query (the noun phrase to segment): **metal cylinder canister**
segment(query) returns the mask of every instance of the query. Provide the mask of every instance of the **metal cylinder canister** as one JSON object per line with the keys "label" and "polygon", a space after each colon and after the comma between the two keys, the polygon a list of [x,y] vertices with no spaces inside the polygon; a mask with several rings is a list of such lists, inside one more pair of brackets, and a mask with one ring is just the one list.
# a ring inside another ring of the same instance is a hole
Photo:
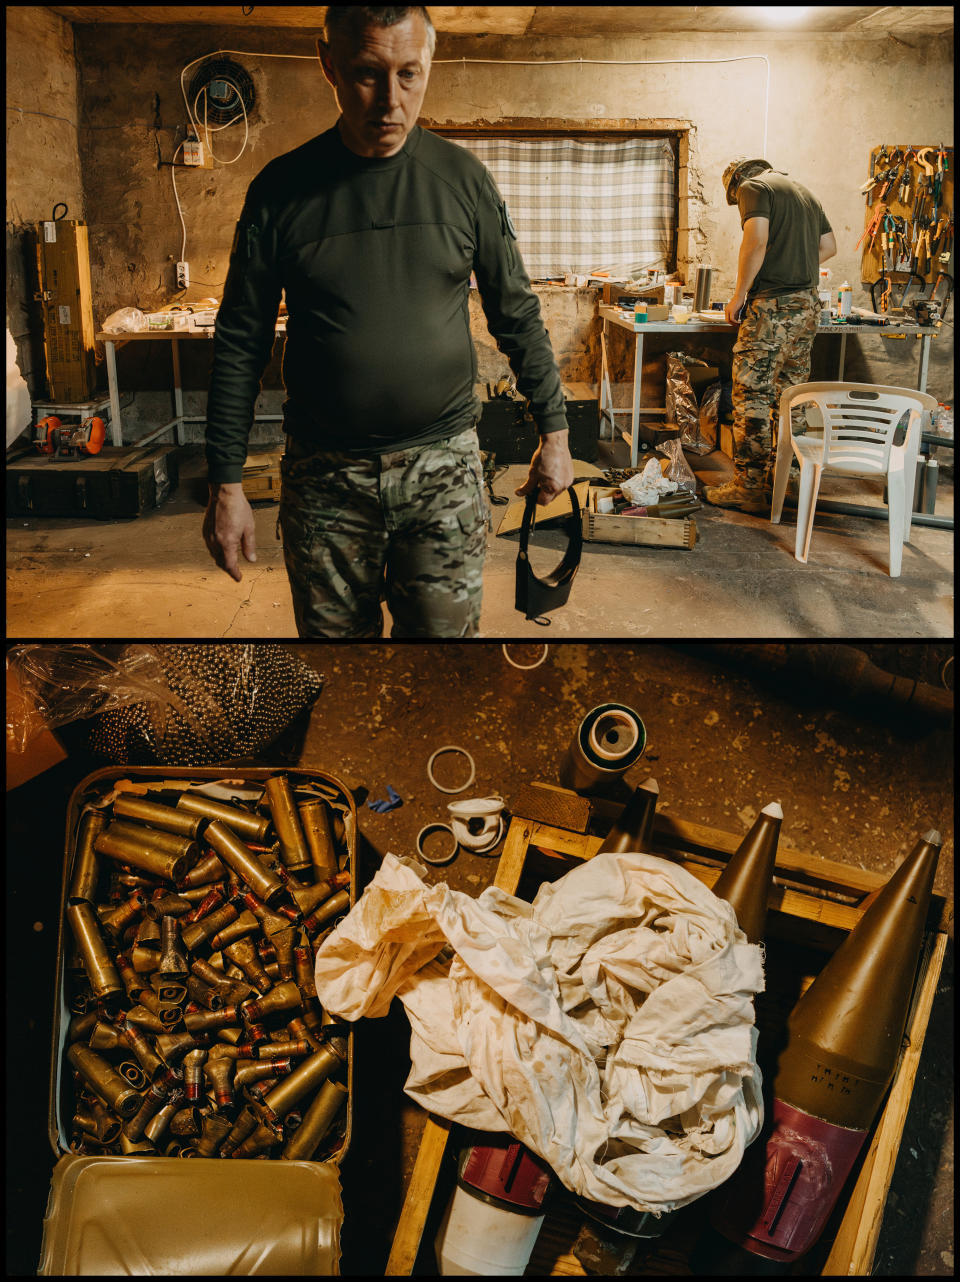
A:
{"label": "metal cylinder canister", "polygon": [[561,773],[561,783],[576,791],[585,791],[599,784],[618,780],[641,757],[646,745],[646,731],[639,714],[623,704],[607,703],[593,708],[583,719],[571,742]]}
{"label": "metal cylinder canister", "polygon": [[207,825],[204,838],[220,857],[240,878],[248,883],[256,895],[270,907],[286,894],[283,882],[269,872],[240,839],[221,822],[216,820]]}

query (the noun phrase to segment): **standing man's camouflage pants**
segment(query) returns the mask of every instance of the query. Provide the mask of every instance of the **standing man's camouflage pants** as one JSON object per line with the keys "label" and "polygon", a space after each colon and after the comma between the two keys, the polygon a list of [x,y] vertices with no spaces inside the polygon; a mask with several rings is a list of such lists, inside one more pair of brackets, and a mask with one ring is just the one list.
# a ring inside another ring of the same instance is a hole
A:
{"label": "standing man's camouflage pants", "polygon": [[383,629],[381,601],[385,598],[393,619],[393,637],[469,637],[475,634],[479,621],[487,527],[487,513],[477,432],[473,429],[425,446],[363,458],[319,450],[290,436],[281,464],[282,482],[280,513],[285,559],[300,637],[380,637]]}
{"label": "standing man's camouflage pants", "polygon": [[773,451],[773,428],[778,419],[780,397],[785,388],[808,382],[813,341],[819,324],[820,304],[817,291],[807,290],[775,298],[757,298],[747,304],[733,351],[733,459],[736,471],[736,483],[747,489],[769,488],[772,483]]}

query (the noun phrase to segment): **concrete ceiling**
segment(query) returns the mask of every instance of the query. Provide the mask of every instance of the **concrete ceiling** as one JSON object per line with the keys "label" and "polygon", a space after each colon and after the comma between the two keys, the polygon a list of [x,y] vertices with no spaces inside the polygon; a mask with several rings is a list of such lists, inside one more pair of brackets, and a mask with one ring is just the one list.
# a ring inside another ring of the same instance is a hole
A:
{"label": "concrete ceiling", "polygon": [[[576,36],[618,36],[693,31],[723,33],[755,31],[846,33],[867,36],[891,34],[924,36],[946,33],[953,30],[953,6],[829,6],[798,9],[794,6],[540,6],[536,7],[502,6],[455,7],[430,5],[429,10],[437,31],[449,35]],[[309,28],[314,32],[322,25],[326,7],[246,6],[207,6],[81,6],[48,6],[55,13],[76,24],[118,23]]]}

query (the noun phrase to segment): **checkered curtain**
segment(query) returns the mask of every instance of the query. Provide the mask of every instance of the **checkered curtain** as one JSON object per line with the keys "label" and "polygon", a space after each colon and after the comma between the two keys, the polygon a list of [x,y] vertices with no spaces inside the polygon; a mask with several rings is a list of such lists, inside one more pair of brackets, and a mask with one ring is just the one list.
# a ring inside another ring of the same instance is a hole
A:
{"label": "checkered curtain", "polygon": [[676,212],[674,204],[674,151],[667,138],[583,141],[570,139],[453,139],[487,165],[505,201],[518,235],[518,245],[530,278],[554,276],[569,272],[584,274],[599,268],[609,269],[612,275],[633,277],[645,266],[665,267],[672,251]]}

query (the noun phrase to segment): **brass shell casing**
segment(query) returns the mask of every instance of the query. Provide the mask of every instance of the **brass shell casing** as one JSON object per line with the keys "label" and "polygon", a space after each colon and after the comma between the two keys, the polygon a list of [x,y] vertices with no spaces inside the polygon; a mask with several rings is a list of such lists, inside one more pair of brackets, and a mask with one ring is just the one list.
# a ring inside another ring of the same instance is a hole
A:
{"label": "brass shell casing", "polygon": [[231,1156],[235,1158],[253,1157],[270,1149],[280,1142],[281,1137],[269,1126],[261,1124],[235,1149]]}
{"label": "brass shell casing", "polygon": [[224,998],[219,990],[201,980],[195,975],[191,974],[187,979],[187,992],[191,1000],[208,1010],[221,1010],[225,1004]]}
{"label": "brass shell casing", "polygon": [[179,933],[177,919],[165,913],[161,918],[161,941],[160,972],[165,976],[181,975],[185,976],[188,971],[187,961],[184,952]]}
{"label": "brass shell casing", "polygon": [[252,913],[245,910],[210,938],[211,947],[215,949],[222,949],[241,938],[248,936],[259,931],[259,923]]}
{"label": "brass shell casing", "polygon": [[317,879],[328,879],[336,875],[338,871],[337,857],[329,822],[326,805],[320,800],[298,803],[299,816]]}
{"label": "brass shell casing", "polygon": [[196,1146],[196,1157],[213,1157],[232,1129],[230,1120],[221,1114],[210,1113],[203,1118],[201,1137]]}
{"label": "brass shell casing", "polygon": [[311,936],[317,932],[323,924],[341,914],[350,911],[350,893],[348,889],[339,891],[324,902],[303,922],[303,928]]}
{"label": "brass shell casing", "polygon": [[215,1058],[208,1057],[203,1068],[204,1074],[213,1089],[217,1105],[222,1108],[231,1106],[234,1098],[233,1083],[233,1075],[236,1062],[228,1056],[219,1056]]}
{"label": "brass shell casing", "polygon": [[328,1080],[323,1085],[310,1105],[300,1125],[285,1144],[282,1157],[289,1160],[310,1160],[345,1104],[348,1094],[347,1088],[335,1081]]}
{"label": "brass shell casing", "polygon": [[100,923],[113,937],[119,937],[127,927],[143,913],[147,904],[146,894],[140,889],[135,889],[129,897],[100,917]]}
{"label": "brass shell casing", "polygon": [[188,925],[192,925],[206,916],[227,899],[223,885],[217,884],[209,889],[203,897],[191,907],[190,911],[185,915],[181,923],[181,929]]}
{"label": "brass shell casing", "polygon": [[264,995],[272,986],[270,980],[259,961],[252,943],[249,939],[242,939],[230,944],[224,949],[225,955],[232,961],[236,963],[254,986]]}
{"label": "brass shell casing", "polygon": [[298,1066],[295,1070],[264,1097],[262,1105],[268,1118],[279,1120],[297,1103],[323,1083],[329,1075],[345,1061],[347,1053],[346,1039],[334,1038]]}
{"label": "brass shell casing", "polygon": [[229,1005],[218,1011],[210,1011],[184,1012],[183,1021],[186,1028],[193,1033],[211,1031],[228,1027],[237,1023],[238,1014],[236,1005]]}
{"label": "brass shell casing", "polygon": [[145,913],[154,920],[159,920],[162,916],[167,915],[181,919],[192,910],[193,906],[191,900],[171,892],[146,902]]}
{"label": "brass shell casing", "polygon": [[170,1086],[162,1078],[153,1082],[149,1089],[143,1097],[139,1108],[123,1127],[123,1134],[130,1140],[135,1142],[141,1138],[147,1124],[166,1102],[170,1092]]}
{"label": "brass shell casing", "polygon": [[91,903],[83,898],[68,904],[66,914],[79,950],[92,991],[97,1000],[107,1002],[117,1001],[125,989],[102,936],[95,911]]}
{"label": "brass shell casing", "polygon": [[269,907],[285,894],[284,884],[266,869],[237,837],[221,823],[215,820],[208,825],[204,837],[221,858]]}
{"label": "brass shell casing", "polygon": [[291,981],[282,981],[261,998],[244,1003],[240,1009],[244,1020],[250,1022],[257,1021],[268,1015],[288,1010],[299,1010],[302,1006],[302,996],[295,982]]}
{"label": "brass shell casing", "polygon": [[238,916],[237,908],[232,903],[226,903],[200,920],[182,928],[181,935],[184,946],[191,951],[195,950],[201,942],[213,936],[226,925]]}
{"label": "brass shell casing", "polygon": [[142,1033],[124,1018],[118,1022],[117,1033],[121,1042],[131,1049],[150,1078],[154,1078],[157,1074],[165,1070],[165,1065]]}
{"label": "brass shell casing", "polygon": [[93,903],[99,878],[100,864],[94,846],[95,840],[107,825],[107,814],[102,810],[87,810],[82,816],[79,824],[72,876],[68,899],[83,899]]}
{"label": "brass shell casing", "polygon": [[169,1127],[171,1135],[181,1138],[190,1138],[199,1137],[202,1132],[202,1120],[198,1109],[195,1104],[177,1109],[170,1121]]}
{"label": "brass shell casing", "polygon": [[258,1119],[256,1114],[249,1105],[245,1105],[232,1126],[226,1134],[220,1147],[220,1156],[225,1157],[230,1157],[236,1149],[258,1126]]}
{"label": "brass shell casing", "polygon": [[185,1094],[188,1101],[195,1101],[200,1099],[203,1074],[203,1067],[208,1054],[207,1048],[199,1047],[189,1051],[185,1057],[183,1065]]}
{"label": "brass shell casing", "polygon": [[144,1137],[154,1144],[158,1143],[168,1129],[173,1119],[181,1107],[183,1100],[183,1092],[178,1089],[172,1092],[168,1101],[149,1121],[144,1129]]}
{"label": "brass shell casing", "polygon": [[158,1014],[150,1010],[142,1003],[127,1009],[126,1016],[128,1022],[155,1035],[163,1035],[165,1027]]}
{"label": "brass shell casing", "polygon": [[67,1049],[67,1058],[97,1095],[116,1113],[123,1119],[131,1117],[140,1107],[140,1095],[99,1055],[83,1044],[75,1043]]}
{"label": "brass shell casing", "polygon": [[178,887],[182,892],[191,889],[195,890],[225,878],[228,871],[221,861],[213,853],[209,853],[196,863],[194,867],[178,882]]}
{"label": "brass shell casing", "polygon": [[270,826],[270,819],[252,814],[239,808],[193,792],[184,792],[178,800],[176,808],[200,815],[211,820],[219,820],[240,837],[259,843],[264,841]]}
{"label": "brass shell casing", "polygon": [[200,854],[197,845],[184,839],[176,839],[185,842],[185,849],[178,854],[157,847],[140,834],[153,835],[148,829],[135,830],[133,826],[115,820],[95,838],[94,847],[97,852],[124,863],[128,863],[149,873],[170,881],[179,882]]}
{"label": "brass shell casing", "polygon": [[280,775],[266,780],[265,793],[273,821],[273,825],[279,839],[281,856],[284,864],[291,872],[312,867],[314,863],[301,827],[297,807],[289,780],[286,776]]}
{"label": "brass shell casing", "polygon": [[155,1040],[155,1049],[168,1067],[172,1067],[185,1057],[187,1053],[198,1048],[198,1041],[191,1032],[174,1033],[167,1033],[160,1031]]}
{"label": "brass shell casing", "polygon": [[131,819],[166,832],[196,840],[204,821],[201,816],[136,796],[120,795],[114,800],[113,811],[115,816]]}

